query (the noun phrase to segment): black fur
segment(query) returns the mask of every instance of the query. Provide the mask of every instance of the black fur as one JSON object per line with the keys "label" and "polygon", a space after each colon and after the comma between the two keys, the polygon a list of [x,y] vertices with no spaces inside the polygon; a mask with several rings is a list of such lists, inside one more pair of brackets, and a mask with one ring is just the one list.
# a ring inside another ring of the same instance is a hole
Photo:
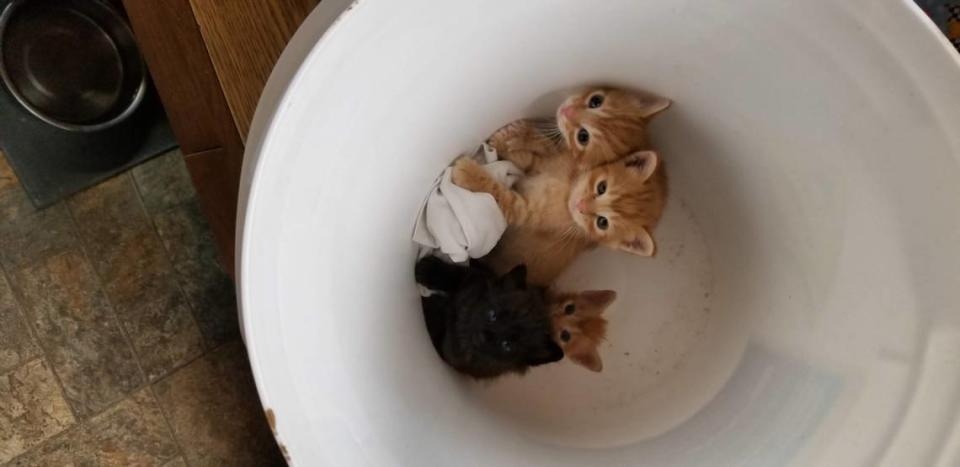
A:
{"label": "black fur", "polygon": [[563,352],[551,337],[552,330],[543,288],[526,286],[526,268],[522,265],[500,278],[486,268],[476,263],[466,266],[448,264],[435,257],[427,256],[416,263],[416,278],[418,283],[438,293],[422,299],[424,317],[431,340],[441,358],[458,371],[476,378],[493,378],[509,372],[524,373],[529,367],[557,361],[563,358]]}

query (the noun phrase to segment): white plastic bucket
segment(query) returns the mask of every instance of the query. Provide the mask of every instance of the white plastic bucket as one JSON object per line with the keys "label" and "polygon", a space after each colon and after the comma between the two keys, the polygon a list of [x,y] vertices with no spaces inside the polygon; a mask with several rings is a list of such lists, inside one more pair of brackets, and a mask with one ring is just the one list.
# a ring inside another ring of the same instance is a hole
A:
{"label": "white plastic bucket", "polygon": [[[249,136],[241,197],[238,277],[245,337],[263,404],[274,413],[278,439],[296,465],[350,465],[939,466],[960,466],[960,166],[960,68],[955,54],[910,0],[692,2],[667,0],[360,1],[325,0],[304,23],[273,73]],[[671,176],[671,199],[657,235],[659,254],[652,260],[602,250],[585,255],[560,281],[568,289],[613,288],[620,296],[608,313],[611,328],[600,375],[564,362],[486,385],[467,381],[442,364],[426,336],[413,277],[412,224],[425,190],[444,165],[510,119],[551,113],[566,88],[597,82],[647,89],[676,101],[649,129]]]}

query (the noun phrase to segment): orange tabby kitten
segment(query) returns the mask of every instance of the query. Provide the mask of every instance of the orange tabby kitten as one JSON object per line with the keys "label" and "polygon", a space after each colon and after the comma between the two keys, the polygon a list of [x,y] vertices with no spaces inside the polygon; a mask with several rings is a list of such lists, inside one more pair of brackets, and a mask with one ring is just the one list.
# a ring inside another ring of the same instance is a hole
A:
{"label": "orange tabby kitten", "polygon": [[620,89],[600,87],[586,90],[568,97],[560,106],[556,114],[557,125],[571,154],[582,170],[599,164],[611,162],[633,152],[649,148],[646,132],[646,125],[652,118],[668,108],[672,103],[669,99],[652,95],[631,92]]}
{"label": "orange tabby kitten", "polygon": [[607,322],[601,315],[616,298],[616,292],[609,290],[593,290],[576,293],[557,293],[549,292],[548,303],[550,310],[555,340],[564,351],[565,357],[595,372],[601,372],[603,365],[597,348],[605,338]]}
{"label": "orange tabby kitten", "polygon": [[538,162],[556,155],[571,157],[576,161],[579,170],[584,170],[600,164],[610,162],[636,151],[649,148],[646,133],[646,125],[652,118],[671,106],[671,100],[662,97],[611,88],[598,87],[585,90],[570,96],[559,106],[554,120],[523,119],[512,122],[495,132],[488,141],[498,152],[501,158],[509,160],[529,174],[539,172]]}
{"label": "orange tabby kitten", "polygon": [[584,172],[576,173],[572,157],[551,157],[542,166],[543,170],[520,181],[512,190],[494,180],[481,166],[471,159],[459,159],[453,169],[453,183],[472,191],[489,193],[494,197],[510,226],[494,250],[482,260],[499,273],[522,263],[527,265],[529,283],[547,286],[581,253],[599,244],[642,256],[652,256],[656,249],[650,232],[661,216],[666,197],[666,177],[657,154],[652,151],[640,151],[616,161],[603,164]]}

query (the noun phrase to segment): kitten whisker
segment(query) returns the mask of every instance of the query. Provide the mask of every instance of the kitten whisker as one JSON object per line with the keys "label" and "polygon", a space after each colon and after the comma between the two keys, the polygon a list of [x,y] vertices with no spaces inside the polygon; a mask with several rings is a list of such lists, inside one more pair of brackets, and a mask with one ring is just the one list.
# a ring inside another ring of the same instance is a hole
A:
{"label": "kitten whisker", "polygon": [[562,231],[558,237],[553,243],[553,247],[558,249],[562,249],[568,246],[577,239],[577,225],[569,225],[566,229]]}
{"label": "kitten whisker", "polygon": [[556,146],[562,143],[563,139],[562,132],[558,128],[552,127],[553,128],[543,129],[538,132],[538,139],[542,140],[552,145]]}

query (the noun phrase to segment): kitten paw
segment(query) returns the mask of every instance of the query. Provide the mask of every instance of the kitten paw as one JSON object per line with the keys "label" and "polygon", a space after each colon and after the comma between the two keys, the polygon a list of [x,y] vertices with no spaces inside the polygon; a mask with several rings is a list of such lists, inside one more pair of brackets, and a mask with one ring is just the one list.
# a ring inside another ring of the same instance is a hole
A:
{"label": "kitten paw", "polygon": [[521,119],[509,123],[494,132],[488,139],[487,143],[496,149],[500,152],[507,151],[521,143],[523,139],[527,138],[529,132],[527,126],[530,124],[525,120]]}
{"label": "kitten paw", "polygon": [[460,158],[454,165],[452,175],[452,179],[453,183],[467,190],[475,192],[485,191],[482,189],[488,184],[489,176],[484,168],[474,160],[469,158]]}

